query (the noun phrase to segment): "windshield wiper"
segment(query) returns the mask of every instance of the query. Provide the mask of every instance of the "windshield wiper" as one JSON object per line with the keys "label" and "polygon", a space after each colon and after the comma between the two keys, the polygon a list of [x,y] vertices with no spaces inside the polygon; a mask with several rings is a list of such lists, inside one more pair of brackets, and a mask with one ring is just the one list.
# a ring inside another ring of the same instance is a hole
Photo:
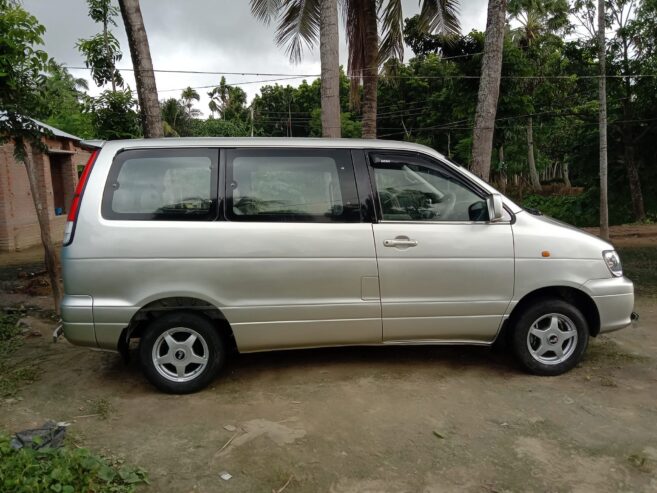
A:
{"label": "windshield wiper", "polygon": [[524,207],[524,210],[528,212],[533,215],[540,216],[544,215],[543,214],[541,211],[535,208],[528,207]]}

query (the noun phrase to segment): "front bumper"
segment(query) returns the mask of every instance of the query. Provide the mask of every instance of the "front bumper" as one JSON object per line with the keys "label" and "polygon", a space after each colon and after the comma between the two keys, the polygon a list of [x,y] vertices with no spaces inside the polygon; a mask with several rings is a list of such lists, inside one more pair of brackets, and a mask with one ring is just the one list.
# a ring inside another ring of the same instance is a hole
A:
{"label": "front bumper", "polygon": [[605,333],[620,329],[629,326],[632,322],[632,317],[634,306],[634,292],[633,283],[625,277],[617,277],[613,278],[590,280],[585,285],[596,305],[600,316],[600,333]]}

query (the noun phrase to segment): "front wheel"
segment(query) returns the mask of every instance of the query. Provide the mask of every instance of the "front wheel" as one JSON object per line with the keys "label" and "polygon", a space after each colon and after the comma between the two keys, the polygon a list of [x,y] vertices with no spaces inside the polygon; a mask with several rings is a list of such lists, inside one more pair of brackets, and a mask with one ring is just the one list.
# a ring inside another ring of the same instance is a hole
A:
{"label": "front wheel", "polygon": [[142,369],[148,380],[160,390],[170,393],[182,394],[195,392],[207,386],[216,376],[224,362],[226,355],[225,347],[221,338],[210,320],[199,314],[188,312],[174,312],[157,318],[147,326],[140,342],[139,350]]}
{"label": "front wheel", "polygon": [[588,345],[589,331],[587,322],[582,314],[576,307],[565,301],[556,299],[540,300],[525,310],[516,321],[512,337],[514,353],[522,365],[533,374],[550,376],[562,374],[573,368],[581,359]]}

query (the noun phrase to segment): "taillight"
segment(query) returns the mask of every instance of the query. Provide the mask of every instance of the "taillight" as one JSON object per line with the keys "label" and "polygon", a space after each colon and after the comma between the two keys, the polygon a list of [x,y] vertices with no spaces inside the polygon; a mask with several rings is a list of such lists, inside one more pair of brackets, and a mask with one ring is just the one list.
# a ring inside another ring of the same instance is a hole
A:
{"label": "taillight", "polygon": [[91,170],[100,151],[95,150],[91,155],[81,175],[77,185],[67,219],[64,235],[63,246],[67,246],[72,242],[79,211],[81,201]]}

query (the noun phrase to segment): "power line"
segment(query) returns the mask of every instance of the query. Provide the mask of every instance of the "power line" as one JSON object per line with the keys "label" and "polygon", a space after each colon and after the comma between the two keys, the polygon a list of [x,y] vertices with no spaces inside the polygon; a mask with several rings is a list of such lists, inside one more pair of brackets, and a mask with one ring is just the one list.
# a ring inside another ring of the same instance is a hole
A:
{"label": "power line", "polygon": [[[291,77],[278,78],[272,79],[268,79],[252,81],[240,81],[228,83],[226,85],[233,86],[246,85],[260,83],[272,82],[290,80],[301,78],[298,76],[293,76]],[[163,92],[168,92],[181,91],[190,87],[194,89],[208,89],[217,87],[217,84],[211,84],[213,85],[195,86],[189,86],[184,88],[168,89],[158,89],[158,93]],[[136,92],[136,90],[132,90],[132,92]]]}
{"label": "power line", "polygon": [[[322,74],[304,74],[282,73],[268,73],[246,72],[209,71],[170,69],[153,69],[153,72],[158,73],[190,74],[205,75],[229,75],[252,76],[282,77],[293,76],[296,78],[307,77],[318,77]],[[65,65],[64,67],[71,70],[91,70],[87,67],[79,66],[71,66]],[[116,67],[116,70],[133,72],[137,69],[127,67],[121,68]]]}
{"label": "power line", "polygon": [[[558,117],[575,116],[565,111],[572,111],[579,108],[584,108],[588,105],[598,100],[590,100],[569,107],[552,109],[518,115],[506,116],[496,118],[495,121],[501,121],[518,119],[558,113],[553,116]],[[386,113],[378,113],[376,118],[383,117],[387,119],[408,117],[408,118],[420,116],[427,114],[427,110],[419,108],[410,108],[407,110],[399,110],[406,113],[399,113],[399,111],[394,111]],[[258,121],[278,121],[278,118],[288,120],[287,112],[271,112],[263,111],[258,113],[259,116]],[[470,120],[468,118],[429,127],[422,127],[422,129],[440,129],[463,128],[452,126],[466,123]],[[298,122],[307,122],[312,120],[312,117],[294,116],[292,120]],[[378,126],[379,129],[388,128],[399,128],[397,127],[384,127]],[[362,120],[362,116],[353,119],[356,121]],[[298,114],[304,114],[304,112],[298,112]],[[621,100],[616,100],[612,102],[618,102]],[[424,101],[420,103],[426,104]]]}
{"label": "power line", "polygon": [[[408,132],[404,130],[378,135],[378,138],[429,130],[440,131],[454,131],[458,130],[465,131],[470,131],[474,130],[474,125],[470,126],[461,126],[457,127],[451,126],[444,126],[411,128]],[[559,124],[553,123],[544,123],[539,126],[541,127],[549,127],[566,126],[575,127],[598,126],[600,122],[567,122]],[[617,125],[628,123],[644,123],[657,121],[657,117],[650,119],[619,120],[608,122],[608,126]],[[518,126],[496,126],[492,127],[480,127],[479,129],[492,129],[496,130],[505,129],[516,129]]]}
{"label": "power line", "polygon": [[[203,71],[193,70],[181,70],[153,69],[153,72],[158,73],[193,74],[200,75],[232,75],[255,76],[282,77],[293,79],[298,78],[312,77],[319,78],[321,74],[268,73],[244,72]],[[383,79],[445,79],[449,80],[454,79],[480,79],[481,75],[410,75],[406,76],[377,74],[373,75],[360,74],[358,75],[345,75],[349,78],[362,78],[377,77]],[[598,79],[604,76],[597,74],[593,75],[529,75],[525,76],[507,75],[502,75],[501,79],[522,80],[547,80],[570,79],[574,80],[581,79]],[[606,74],[604,78],[614,79],[637,78],[656,78],[657,74]],[[65,68],[73,70],[91,70],[87,67],[71,66],[65,66]],[[130,71],[134,72],[135,68],[116,68],[120,71]],[[458,55],[458,56],[442,58],[444,60],[463,56],[467,55]],[[254,81],[251,83],[256,83],[260,81]]]}
{"label": "power line", "polygon": [[[222,71],[185,70],[177,69],[153,69],[152,71],[156,73],[188,74],[205,75],[230,75],[253,76],[264,76],[271,77],[294,76],[295,78],[310,77],[320,77],[322,74],[301,74],[279,73],[236,72]],[[476,52],[476,53],[456,55],[445,57],[440,57],[440,60],[449,60],[478,55],[483,54],[483,52]],[[80,66],[64,65],[65,68],[72,70],[88,70],[91,68],[84,66]],[[128,67],[120,68],[116,67],[116,70],[123,71],[138,71],[133,67]]]}
{"label": "power line", "polygon": [[[585,107],[593,102],[598,100],[591,100],[579,104],[564,108],[548,110],[520,115],[500,117],[495,118],[494,122],[539,116],[557,112],[561,112],[551,116],[560,117],[575,116],[566,112]],[[462,126],[470,120],[468,118],[450,122],[442,124],[425,127],[412,128],[411,131],[442,130],[474,130],[474,125]],[[379,137],[383,137],[408,133],[403,130],[387,134],[379,135]],[[505,127],[496,126],[492,129],[499,129],[518,128],[514,126]],[[621,100],[619,99],[609,102],[616,103]],[[574,121],[569,124],[575,124]],[[629,124],[629,121],[624,122]]]}

